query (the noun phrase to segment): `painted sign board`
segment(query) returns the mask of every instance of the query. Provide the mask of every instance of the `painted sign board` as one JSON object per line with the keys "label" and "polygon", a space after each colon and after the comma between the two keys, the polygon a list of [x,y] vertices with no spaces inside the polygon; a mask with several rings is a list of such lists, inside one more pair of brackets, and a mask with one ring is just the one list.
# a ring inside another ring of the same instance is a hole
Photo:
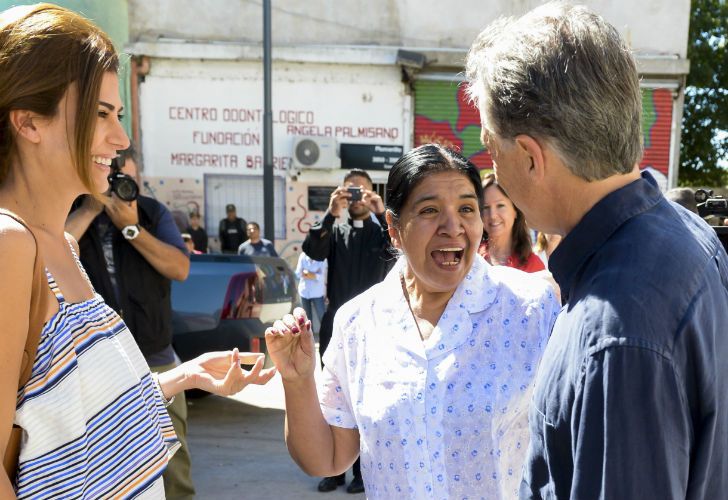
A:
{"label": "painted sign board", "polygon": [[[143,148],[146,175],[171,178],[201,178],[205,174],[222,174],[261,175],[263,170],[262,152],[263,96],[262,82],[254,80],[172,78],[148,75],[141,88]],[[374,143],[384,145],[403,144],[403,95],[400,84],[375,86],[353,82],[278,81],[273,86],[273,128],[274,168],[277,175],[284,175],[291,165],[293,140],[295,136],[313,136],[334,137],[340,142]]]}

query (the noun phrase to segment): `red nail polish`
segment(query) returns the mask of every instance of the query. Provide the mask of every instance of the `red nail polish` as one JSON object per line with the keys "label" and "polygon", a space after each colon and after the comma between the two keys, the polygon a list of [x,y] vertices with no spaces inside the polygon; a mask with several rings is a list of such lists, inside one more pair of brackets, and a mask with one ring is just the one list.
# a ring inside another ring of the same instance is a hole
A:
{"label": "red nail polish", "polygon": [[299,317],[298,320],[299,325],[303,326],[305,322],[304,317]]}
{"label": "red nail polish", "polygon": [[294,326],[291,329],[292,332],[295,333],[299,333],[299,331],[300,331],[298,327]]}

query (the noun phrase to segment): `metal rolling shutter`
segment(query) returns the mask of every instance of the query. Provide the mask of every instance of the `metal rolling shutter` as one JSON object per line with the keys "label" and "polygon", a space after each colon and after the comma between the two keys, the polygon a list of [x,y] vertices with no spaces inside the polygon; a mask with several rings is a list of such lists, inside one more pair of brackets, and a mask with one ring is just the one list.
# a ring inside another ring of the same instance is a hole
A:
{"label": "metal rolling shutter", "polygon": [[415,84],[414,145],[418,146],[422,144],[433,142],[455,149],[459,151],[481,169],[492,168],[492,160],[489,154],[484,150],[480,141],[480,120],[478,110],[469,103],[464,91],[464,86],[457,81],[427,80],[417,80]]}
{"label": "metal rolling shutter", "polygon": [[[492,159],[488,153],[484,151],[480,142],[480,123],[478,111],[468,101],[462,85],[458,81],[427,80],[417,80],[415,84],[414,145],[418,146],[425,143],[434,142],[459,150],[482,170],[492,168]],[[640,167],[645,168],[649,166],[667,176],[668,172],[671,146],[671,133],[673,96],[671,90],[663,88],[642,88],[644,155]]]}
{"label": "metal rolling shutter", "polygon": [[671,134],[673,103],[673,91],[663,88],[642,88],[643,116],[642,120],[644,152],[643,158],[640,164],[640,168],[650,167],[662,173],[667,177],[669,165],[671,146]]}

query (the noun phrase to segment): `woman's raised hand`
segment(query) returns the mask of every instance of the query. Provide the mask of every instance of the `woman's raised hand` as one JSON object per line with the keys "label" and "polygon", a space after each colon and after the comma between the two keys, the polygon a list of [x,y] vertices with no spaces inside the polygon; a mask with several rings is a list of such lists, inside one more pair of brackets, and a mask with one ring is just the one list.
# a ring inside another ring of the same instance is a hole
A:
{"label": "woman's raised hand", "polygon": [[311,330],[311,322],[302,308],[296,308],[292,314],[288,314],[280,320],[275,321],[273,327],[266,329],[265,336],[268,354],[281,375],[282,379],[287,382],[293,382],[313,377],[316,360],[313,334]]}

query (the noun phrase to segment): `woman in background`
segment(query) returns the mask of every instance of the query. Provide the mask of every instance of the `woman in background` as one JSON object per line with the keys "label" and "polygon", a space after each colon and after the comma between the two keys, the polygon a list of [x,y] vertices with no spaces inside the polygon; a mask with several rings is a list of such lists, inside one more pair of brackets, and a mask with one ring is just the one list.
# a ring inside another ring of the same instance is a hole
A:
{"label": "woman in background", "polygon": [[550,257],[550,256],[559,244],[562,239],[560,235],[554,234],[548,234],[538,231],[536,238],[536,243],[533,248],[533,252],[540,258],[546,266]]}
{"label": "woman in background", "polygon": [[484,230],[483,234],[484,240],[477,252],[493,265],[501,265],[515,268],[530,273],[541,271],[545,269],[544,263],[533,253],[529,233],[523,213],[515,206],[507,195],[497,183],[495,175],[491,173],[483,177],[484,205],[482,216]]}

